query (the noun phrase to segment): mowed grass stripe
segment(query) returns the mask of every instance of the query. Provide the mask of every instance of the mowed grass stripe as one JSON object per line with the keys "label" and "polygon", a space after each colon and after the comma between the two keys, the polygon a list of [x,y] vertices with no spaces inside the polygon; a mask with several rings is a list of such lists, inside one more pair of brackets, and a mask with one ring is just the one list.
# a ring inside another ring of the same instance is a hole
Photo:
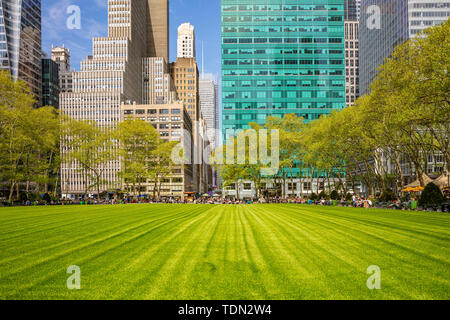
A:
{"label": "mowed grass stripe", "polygon": [[[450,255],[450,249],[446,245],[450,239],[448,231],[441,234],[444,236],[436,236],[430,233],[426,236],[414,227],[408,231],[404,228],[400,229],[396,226],[391,227],[386,224],[380,225],[376,222],[361,222],[359,217],[351,219],[343,216],[333,215],[327,215],[326,218],[316,214],[312,219],[319,224],[321,220],[325,226],[331,223],[338,225],[339,227],[346,226],[352,231],[349,236],[359,233],[366,234],[371,240],[375,237],[380,241],[385,242],[391,245],[401,247],[403,250],[417,254],[426,254],[431,259],[436,259],[440,262],[444,263],[448,267],[450,267],[448,259]],[[390,240],[392,234],[395,234],[395,241]],[[391,210],[390,214],[400,214]],[[366,246],[370,246],[370,243],[365,243]],[[335,228],[340,231],[343,228]],[[423,239],[428,241],[423,243]],[[324,214],[328,214],[325,210]],[[425,244],[425,248],[422,244]]]}
{"label": "mowed grass stripe", "polygon": [[[80,224],[80,220],[64,226],[58,226],[50,235],[46,233],[45,236],[50,236],[37,244],[35,234],[27,234],[22,236],[32,244],[32,248],[28,247],[24,254],[16,256],[10,256],[6,259],[0,259],[0,264],[28,256],[35,262],[34,256],[39,254],[40,251],[44,251],[57,250],[51,254],[56,256],[66,253],[69,247],[71,251],[77,248],[82,248],[130,231],[141,228],[146,228],[147,225],[158,221],[165,222],[183,218],[184,216],[189,217],[197,213],[188,210],[170,215],[166,213],[153,217],[149,219],[148,214],[141,215],[139,219],[132,219],[126,216],[113,226],[110,226],[110,222],[114,217],[109,216],[109,218],[101,219],[99,223],[92,224],[86,229],[84,223]],[[4,241],[4,247],[15,249],[10,245],[10,241]],[[45,248],[43,242],[52,244]],[[20,246],[24,249],[23,241]],[[61,238],[65,240],[55,242]],[[79,247],[74,246],[75,243]]]}
{"label": "mowed grass stripe", "polygon": [[[422,294],[416,290],[411,291],[407,284],[415,282],[417,286],[429,286],[429,291],[434,291],[433,284],[449,288],[449,251],[448,242],[441,241],[437,244],[434,236],[424,240],[413,242],[410,238],[398,234],[396,228],[389,233],[383,228],[377,228],[370,225],[357,224],[348,222],[348,217],[341,212],[342,219],[333,214],[333,219],[320,217],[322,214],[326,215],[328,210],[336,213],[336,209],[323,208],[319,207],[316,216],[304,208],[295,207],[295,211],[302,211],[303,217],[312,215],[311,221],[326,226],[335,223],[335,229],[345,233],[348,239],[342,242],[342,246],[347,246],[350,242],[362,244],[361,254],[355,256],[366,257],[378,261],[383,261],[386,272],[384,284],[393,287],[390,291],[403,290],[401,294],[406,297],[421,298]],[[394,216],[403,215],[407,216],[407,213],[392,211],[378,211],[377,214],[385,214]],[[442,234],[448,239],[448,229]],[[354,216],[359,220],[363,211],[359,211],[359,216]],[[414,234],[414,228],[410,234]],[[423,212],[424,217],[428,214]],[[331,247],[332,243],[326,246]],[[350,230],[345,232],[345,228]]]}
{"label": "mowed grass stripe", "polygon": [[[212,205],[128,205],[120,206],[22,208],[0,209],[0,299],[287,299],[446,299],[450,297],[449,257],[450,223],[448,215],[435,213],[410,213],[393,211],[289,205],[216,206]],[[372,264],[379,265],[382,271],[382,289],[373,291],[366,289],[367,267]],[[82,274],[82,289],[70,291],[66,288],[67,266],[80,265]]]}
{"label": "mowed grass stripe", "polygon": [[[165,219],[158,224],[153,224],[153,220],[143,220],[139,223],[125,228],[115,228],[113,232],[109,232],[105,235],[99,236],[95,234],[86,241],[77,242],[72,246],[67,246],[63,247],[63,251],[59,251],[55,254],[51,255],[46,254],[43,258],[37,259],[31,259],[28,264],[23,263],[18,267],[14,268],[10,268],[6,271],[2,268],[3,264],[0,264],[0,274],[6,274],[6,281],[7,283],[17,277],[22,278],[26,275],[30,275],[29,279],[23,287],[18,286],[14,287],[16,291],[27,290],[33,287],[37,287],[51,279],[59,272],[61,263],[63,266],[76,265],[81,265],[94,259],[98,256],[105,255],[116,248],[120,248],[124,246],[129,242],[134,241],[143,235],[149,233],[170,223],[177,225],[189,220],[196,215],[199,210],[204,211],[199,206],[195,210],[191,211],[187,210],[180,215],[179,213],[176,218]],[[115,255],[112,253],[108,258],[113,264]],[[31,276],[36,273],[40,276]],[[9,269],[13,272],[8,273]],[[178,222],[179,219],[184,221]]]}

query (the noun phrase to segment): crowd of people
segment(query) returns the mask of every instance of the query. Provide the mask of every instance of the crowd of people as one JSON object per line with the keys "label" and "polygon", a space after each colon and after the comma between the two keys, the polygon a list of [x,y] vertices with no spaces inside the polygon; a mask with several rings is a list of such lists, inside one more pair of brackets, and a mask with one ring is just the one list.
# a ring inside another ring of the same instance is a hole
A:
{"label": "crowd of people", "polygon": [[[272,204],[288,203],[295,204],[311,205],[330,206],[340,206],[362,208],[380,208],[395,209],[418,210],[417,201],[411,198],[405,202],[398,199],[388,203],[374,202],[370,199],[362,197],[354,193],[351,198],[337,200],[325,199],[320,199],[314,200],[298,197],[285,198],[277,196],[269,197],[239,199],[232,197],[208,196],[186,197],[183,199],[180,197],[162,197],[158,199],[154,199],[145,197],[125,197],[121,199],[112,198],[98,200],[94,198],[82,199],[65,199],[46,201],[28,201],[21,203],[4,201],[0,202],[0,206],[19,206],[23,205],[28,206],[51,205],[105,205],[148,204],[226,204],[234,205],[241,204],[263,204],[267,203]],[[441,211],[449,211],[448,206]]]}

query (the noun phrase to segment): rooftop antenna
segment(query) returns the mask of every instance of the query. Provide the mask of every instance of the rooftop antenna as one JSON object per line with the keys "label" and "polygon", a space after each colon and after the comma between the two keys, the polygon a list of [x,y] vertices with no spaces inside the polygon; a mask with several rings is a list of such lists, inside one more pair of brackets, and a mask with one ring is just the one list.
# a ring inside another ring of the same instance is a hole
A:
{"label": "rooftop antenna", "polygon": [[204,42],[202,39],[202,79],[204,79]]}

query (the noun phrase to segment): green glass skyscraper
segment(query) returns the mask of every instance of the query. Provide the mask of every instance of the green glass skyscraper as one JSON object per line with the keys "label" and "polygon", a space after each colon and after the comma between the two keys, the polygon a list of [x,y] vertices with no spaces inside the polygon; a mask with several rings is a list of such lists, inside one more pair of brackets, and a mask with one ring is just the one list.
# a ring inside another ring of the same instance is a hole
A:
{"label": "green glass skyscraper", "polygon": [[293,113],[310,121],[318,118],[322,115],[345,107],[344,0],[222,0],[221,8],[222,26],[222,95],[224,139],[228,137],[230,130],[240,130],[248,128],[249,121],[264,124],[268,116],[281,116]]}

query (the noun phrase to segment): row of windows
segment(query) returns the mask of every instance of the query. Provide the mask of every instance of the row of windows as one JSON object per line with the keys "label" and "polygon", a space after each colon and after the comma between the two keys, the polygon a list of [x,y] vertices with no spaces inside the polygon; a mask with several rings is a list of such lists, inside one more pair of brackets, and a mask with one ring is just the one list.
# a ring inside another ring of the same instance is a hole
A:
{"label": "row of windows", "polygon": [[[223,127],[224,131],[229,130],[235,130],[250,129],[250,125],[246,124],[245,124],[235,123],[240,120],[231,120],[231,122],[229,123],[225,123],[228,121],[224,120],[224,124]],[[319,113],[303,114],[295,114],[299,117],[302,117],[307,120],[314,120],[318,119],[324,115],[324,111]],[[268,116],[280,117],[281,119],[284,115],[284,112],[279,114],[271,114]],[[255,120],[258,121],[255,119],[246,119],[241,121],[245,122],[243,123],[251,122]],[[259,121],[263,121],[263,119],[258,119]]]}
{"label": "row of windows", "polygon": [[438,3],[434,2],[436,3],[414,3],[413,7],[417,9],[418,8],[430,9],[433,8],[450,8],[450,2],[444,3]]}
{"label": "row of windows", "polygon": [[270,38],[258,37],[256,38],[223,38],[223,44],[234,44],[241,43],[239,44],[257,43],[261,44],[266,43],[339,43],[343,43],[343,38]]}
{"label": "row of windows", "polygon": [[243,55],[247,54],[252,55],[283,55],[292,54],[299,55],[297,54],[310,55],[319,55],[323,54],[330,55],[339,55],[343,54],[343,49],[316,49],[304,48],[295,48],[267,48],[269,49],[261,48],[241,48],[237,49],[225,48],[223,50],[223,54],[238,54]]}
{"label": "row of windows", "polygon": [[[342,104],[343,98],[338,100],[330,101],[315,101],[293,102],[252,102],[224,102],[223,106],[224,114],[229,114],[234,110],[239,110],[238,112],[242,112],[240,110],[253,110],[253,112],[259,113],[259,109],[272,109],[270,112],[274,109],[285,110],[289,112],[293,112],[286,109],[321,109],[325,108],[330,109],[337,109],[341,108],[346,105]],[[245,114],[252,114],[245,111]]]}
{"label": "row of windows", "polygon": [[413,12],[412,15],[414,17],[450,17],[450,11],[448,12],[438,11],[434,11],[436,12]]}
{"label": "row of windows", "polygon": [[253,92],[250,91],[246,92],[238,92],[240,93],[232,92],[223,92],[223,99],[260,99],[264,99],[268,98],[277,99],[285,98],[289,99],[296,98],[342,98],[344,95],[342,91],[287,91],[257,92]]}
{"label": "row of windows", "polygon": [[237,87],[235,86],[244,87],[265,87],[269,86],[274,87],[295,87],[299,86],[306,87],[316,86],[318,87],[339,86],[343,86],[344,82],[343,80],[281,80],[273,80],[269,81],[263,80],[258,80],[254,81],[250,80],[240,80],[242,81],[234,80],[224,80],[222,84],[224,88],[229,87]]}
{"label": "row of windows", "polygon": [[229,69],[231,70],[224,69],[222,73],[224,77],[225,76],[314,76],[336,76],[343,75],[344,73],[343,69],[301,69],[297,68],[287,69],[284,68],[279,70],[275,69],[255,69],[251,70],[245,69],[240,70],[238,69]]}
{"label": "row of windows", "polygon": [[[179,114],[181,113],[181,109],[157,109],[148,109],[147,112],[149,114],[170,114],[168,113],[175,114]],[[140,114],[145,114],[147,110],[143,109],[136,109],[135,111],[133,110],[124,110],[123,114],[124,113],[126,115],[135,114],[139,115]]]}
{"label": "row of windows", "polygon": [[240,22],[248,23],[263,22],[324,22],[343,22],[343,17],[338,15],[336,16],[323,15],[313,16],[288,16],[284,15],[274,16],[256,16],[258,15],[251,16],[245,15],[247,16],[241,15],[243,16],[223,16],[222,20],[225,24],[229,22],[233,23]]}
{"label": "row of windows", "polygon": [[321,11],[325,10],[330,11],[344,11],[344,5],[327,5],[323,4],[319,5],[314,5],[309,5],[251,5],[223,5],[221,10],[225,12],[236,11],[316,11],[320,10]]}
{"label": "row of windows", "polygon": [[329,32],[341,33],[343,30],[343,26],[335,27],[318,26],[312,27],[305,27],[301,26],[297,27],[293,26],[281,26],[277,27],[273,26],[254,26],[250,27],[244,26],[238,27],[223,27],[222,30],[223,33],[242,33],[265,32],[283,32],[318,33],[331,33]]}
{"label": "row of windows", "polygon": [[329,65],[327,64],[334,65],[339,65],[343,64],[343,59],[328,59],[330,60],[323,59],[319,60],[303,59],[299,60],[289,59],[241,59],[237,60],[227,59],[223,59],[223,66],[232,65],[284,65]]}

